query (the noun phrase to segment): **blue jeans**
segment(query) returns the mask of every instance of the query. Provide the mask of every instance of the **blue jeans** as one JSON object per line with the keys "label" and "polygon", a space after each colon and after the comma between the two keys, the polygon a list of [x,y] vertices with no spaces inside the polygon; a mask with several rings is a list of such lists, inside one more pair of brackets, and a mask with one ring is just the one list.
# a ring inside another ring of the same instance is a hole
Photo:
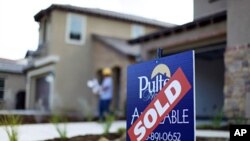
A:
{"label": "blue jeans", "polygon": [[111,100],[109,99],[105,100],[101,100],[100,98],[99,103],[99,116],[100,120],[104,120],[104,115],[105,113],[109,114],[110,110],[109,112],[109,108]]}

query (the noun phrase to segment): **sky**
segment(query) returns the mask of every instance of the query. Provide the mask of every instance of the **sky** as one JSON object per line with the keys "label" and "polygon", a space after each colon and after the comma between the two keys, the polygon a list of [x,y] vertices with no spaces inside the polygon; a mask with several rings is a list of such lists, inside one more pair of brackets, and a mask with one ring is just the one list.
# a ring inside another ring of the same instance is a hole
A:
{"label": "sky", "polygon": [[36,50],[38,46],[38,31],[39,27],[38,23],[34,21],[34,15],[39,12],[39,11],[48,7],[53,3],[58,4],[68,4],[83,7],[96,8],[130,14],[144,17],[154,19],[161,21],[180,25],[189,22],[193,20],[193,0],[0,0],[0,58],[4,58],[14,60],[20,59],[24,58],[27,50]]}

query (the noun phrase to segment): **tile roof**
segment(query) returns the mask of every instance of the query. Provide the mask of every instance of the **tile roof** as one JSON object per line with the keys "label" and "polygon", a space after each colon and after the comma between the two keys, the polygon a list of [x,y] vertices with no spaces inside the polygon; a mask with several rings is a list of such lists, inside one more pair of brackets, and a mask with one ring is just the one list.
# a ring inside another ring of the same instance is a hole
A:
{"label": "tile roof", "polygon": [[116,12],[105,10],[94,8],[86,8],[69,5],[53,4],[51,6],[46,9],[42,10],[39,12],[34,16],[35,20],[35,21],[39,21],[42,17],[48,14],[53,10],[56,9],[61,10],[74,12],[79,13],[88,14],[92,15],[105,17],[120,20],[132,22],[143,24],[160,27],[163,28],[173,27],[175,25],[173,24],[172,24],[156,20],[152,19],[144,18],[143,17],[126,14]]}
{"label": "tile roof", "polygon": [[128,44],[127,40],[118,38],[105,36],[99,35],[95,35],[97,34],[93,35],[93,38],[99,41],[100,41],[109,47],[113,48],[114,49],[123,54],[131,56],[138,56],[140,54],[140,50],[139,46],[133,46],[129,44]]}
{"label": "tile roof", "polygon": [[0,58],[0,72],[15,73],[22,73],[25,66],[25,65],[20,64],[16,61],[15,60],[11,60]]}

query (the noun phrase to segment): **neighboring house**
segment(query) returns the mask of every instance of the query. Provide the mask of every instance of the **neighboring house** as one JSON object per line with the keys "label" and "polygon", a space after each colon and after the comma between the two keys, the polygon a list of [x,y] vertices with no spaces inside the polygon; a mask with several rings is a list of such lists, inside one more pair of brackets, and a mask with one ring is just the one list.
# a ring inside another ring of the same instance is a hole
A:
{"label": "neighboring house", "polygon": [[10,60],[0,58],[0,110],[5,109],[9,110],[16,109],[24,109],[25,103],[25,89],[26,85],[25,80],[25,76],[23,72],[24,66],[21,62]]}
{"label": "neighboring house", "polygon": [[239,119],[246,118],[250,118],[250,27],[249,29],[250,19],[249,13],[250,5],[250,0],[242,0],[238,1],[232,0],[194,0],[194,21],[189,23],[146,35],[129,41],[131,44],[135,45],[140,44],[142,51],[141,57],[147,60],[155,57],[156,49],[162,47],[164,55],[170,55],[176,53],[194,49],[195,50],[196,92],[196,113],[198,119],[210,118],[216,116],[220,112],[224,111],[225,116],[229,118],[235,118]]}
{"label": "neighboring house", "polygon": [[111,67],[113,70],[113,74],[115,89],[114,88],[113,110],[117,111],[124,112],[126,96],[126,68],[128,64],[135,62],[139,53],[139,46],[130,46],[126,40],[141,36],[155,31],[174,26],[170,24],[135,16],[98,9],[84,8],[67,5],[52,5],[46,9],[41,11],[35,15],[35,20],[40,24],[39,33],[39,46],[36,52],[28,51],[25,57],[30,61],[30,65],[26,70],[27,75],[26,100],[26,109],[37,109],[54,112],[76,112],[85,115],[94,114],[97,110],[97,96],[93,95],[91,91],[87,86],[87,81],[95,77],[99,77],[101,70],[105,67]]}

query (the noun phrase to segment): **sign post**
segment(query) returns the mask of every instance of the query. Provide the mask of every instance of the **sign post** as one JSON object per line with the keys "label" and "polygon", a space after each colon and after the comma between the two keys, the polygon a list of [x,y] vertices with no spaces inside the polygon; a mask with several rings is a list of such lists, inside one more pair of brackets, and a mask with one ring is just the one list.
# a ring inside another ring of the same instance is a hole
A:
{"label": "sign post", "polygon": [[194,87],[194,51],[186,52],[161,58],[138,64],[132,65],[128,67],[127,90],[127,141],[142,141],[146,140],[151,141],[195,141],[195,124]]}

